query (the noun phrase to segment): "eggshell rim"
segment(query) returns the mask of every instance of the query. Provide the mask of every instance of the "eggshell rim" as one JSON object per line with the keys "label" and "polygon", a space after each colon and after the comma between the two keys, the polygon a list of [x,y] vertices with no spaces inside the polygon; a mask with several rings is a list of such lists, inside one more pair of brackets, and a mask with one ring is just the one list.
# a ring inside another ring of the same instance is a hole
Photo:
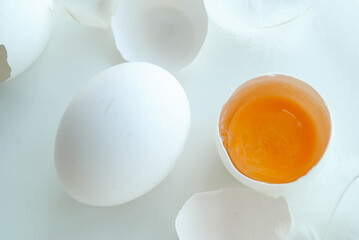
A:
{"label": "eggshell rim", "polygon": [[[272,25],[264,26],[260,27],[249,27],[245,25],[247,24],[233,25],[230,26],[218,20],[218,16],[214,15],[212,10],[208,11],[208,5],[207,0],[203,0],[208,15],[215,24],[217,26],[223,29],[228,32],[236,34],[243,34],[243,35],[247,34],[251,34],[272,29],[278,27],[289,24],[295,21],[300,18],[308,12],[313,6],[313,4],[308,5],[296,14],[290,18],[286,20],[278,22]],[[312,2],[315,0],[311,0]]]}

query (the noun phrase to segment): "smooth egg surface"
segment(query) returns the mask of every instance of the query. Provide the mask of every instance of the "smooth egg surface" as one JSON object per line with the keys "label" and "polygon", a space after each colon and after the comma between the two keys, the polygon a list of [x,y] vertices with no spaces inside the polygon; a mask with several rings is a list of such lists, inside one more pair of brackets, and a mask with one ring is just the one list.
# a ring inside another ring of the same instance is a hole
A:
{"label": "smooth egg surface", "polygon": [[55,146],[55,162],[58,175],[66,191],[74,198],[79,201],[90,205],[103,206],[117,205],[134,199],[149,191],[165,178],[173,167],[185,144],[190,124],[190,108],[185,92],[176,79],[168,72],[152,64],[140,62],[133,62],[118,65],[105,70],[88,83],[74,98],[65,112],[58,129]]}

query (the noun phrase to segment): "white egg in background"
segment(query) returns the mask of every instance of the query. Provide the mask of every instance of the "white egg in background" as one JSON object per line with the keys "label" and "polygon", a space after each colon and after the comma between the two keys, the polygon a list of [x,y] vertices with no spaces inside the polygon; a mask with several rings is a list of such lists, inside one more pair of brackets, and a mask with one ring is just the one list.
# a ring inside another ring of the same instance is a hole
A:
{"label": "white egg in background", "polygon": [[66,191],[75,199],[86,204],[100,206],[109,206],[124,203],[140,196],[149,191],[164,179],[173,167],[185,144],[190,124],[190,108],[185,92],[181,86],[171,74],[159,67],[152,64],[139,62],[121,64],[110,68],[99,74],[82,89],[74,98],[65,112],[58,129],[55,146],[55,163],[58,175]]}
{"label": "white egg in background", "polygon": [[51,30],[51,16],[49,8],[50,1],[46,0],[14,0],[8,1],[4,0],[0,2],[0,83],[15,77],[28,68],[38,57],[46,46],[50,36]]}

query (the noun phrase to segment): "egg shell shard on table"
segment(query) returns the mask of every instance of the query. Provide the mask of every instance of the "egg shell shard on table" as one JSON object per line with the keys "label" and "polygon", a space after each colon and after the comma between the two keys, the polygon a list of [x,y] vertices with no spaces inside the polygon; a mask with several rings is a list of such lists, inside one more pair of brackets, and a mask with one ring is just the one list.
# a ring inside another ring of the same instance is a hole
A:
{"label": "egg shell shard on table", "polygon": [[54,0],[54,4],[52,7],[53,12],[61,16],[68,17],[81,24],[93,27],[104,28],[110,28],[110,20],[116,5],[116,0]]}
{"label": "egg shell shard on table", "polygon": [[291,224],[291,217],[286,200],[282,197],[276,198],[271,197],[249,189],[239,189],[222,189],[217,191],[200,193],[193,195],[184,205],[177,216],[176,223],[176,228],[178,236],[180,240],[236,240],[240,239],[253,240],[277,240],[280,233],[281,237],[289,231]]}
{"label": "egg shell shard on table", "polygon": [[311,7],[311,0],[295,0],[291,1],[283,0],[273,0],[269,1],[263,0],[225,0],[221,1],[213,0],[204,0],[204,3],[209,16],[218,26],[234,33],[247,33],[253,31],[266,29],[286,23],[298,17]]}
{"label": "egg shell shard on table", "polygon": [[111,20],[111,25],[117,48],[125,59],[129,61],[141,61],[150,62],[162,67],[171,72],[175,72],[180,70],[192,62],[200,50],[207,35],[208,19],[202,0],[156,0],[152,1],[140,0],[119,0],[117,3],[117,8],[114,15]]}
{"label": "egg shell shard on table", "polygon": [[0,1],[0,63],[0,82],[3,82],[12,79],[24,71],[37,59],[44,49],[49,39],[51,32],[51,15],[49,9],[49,0],[12,0],[10,1]]}
{"label": "egg shell shard on table", "polygon": [[[221,119],[221,115],[225,112],[224,108],[228,102],[235,98],[239,96],[239,92],[242,85],[232,92],[228,98],[226,102],[221,109],[218,117],[216,129],[216,142],[217,148],[220,158],[226,169],[230,172],[232,176],[242,183],[251,188],[265,193],[278,195],[283,195],[286,190],[290,188],[295,188],[303,184],[310,184],[310,180],[317,176],[320,172],[329,156],[333,154],[334,137],[334,127],[332,115],[330,113],[330,109],[326,106],[324,101],[318,92],[312,88],[312,87],[300,80],[305,85],[302,85],[308,87],[317,95],[314,95],[324,103],[321,106],[328,112],[330,125],[331,126],[329,139],[324,153],[318,163],[311,168],[305,175],[292,182],[279,184],[273,183],[268,183],[255,180],[248,177],[242,173],[236,168],[232,162],[230,157],[224,145],[219,126],[223,119]],[[275,78],[279,77],[285,79],[294,79],[299,80],[299,78],[287,75],[274,73],[270,73],[255,77],[248,81],[254,80],[258,80],[266,78]]]}
{"label": "egg shell shard on table", "polygon": [[58,175],[66,191],[75,199],[86,204],[98,206],[109,206],[121,204],[134,199],[148,192],[164,179],[174,166],[185,145],[190,125],[190,107],[184,90],[175,78],[165,70],[155,65],[141,62],[123,63],[110,68],[95,77],[74,97],[64,114],[58,129],[55,145],[55,164]]}

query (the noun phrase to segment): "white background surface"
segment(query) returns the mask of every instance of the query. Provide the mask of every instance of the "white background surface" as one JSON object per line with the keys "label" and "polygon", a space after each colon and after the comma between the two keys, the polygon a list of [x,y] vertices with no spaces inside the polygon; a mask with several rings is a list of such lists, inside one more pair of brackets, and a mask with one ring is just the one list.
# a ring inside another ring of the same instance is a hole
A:
{"label": "white background surface", "polygon": [[[109,66],[124,62],[114,46],[110,31],[85,27],[65,19],[54,17],[54,31],[47,48],[33,66],[20,76],[0,86],[0,239],[9,240],[25,239],[29,240],[62,239],[76,240],[109,239],[149,239],[164,240],[177,239],[174,224],[175,218],[182,205],[193,193],[228,187],[242,187],[225,169],[220,160],[215,146],[214,133],[219,110],[230,93],[244,81],[261,74],[277,72],[297,76],[315,87],[326,101],[333,115],[335,130],[335,150],[322,172],[311,185],[288,191],[286,195],[291,209],[296,228],[307,228],[322,234],[335,201],[347,182],[359,171],[358,153],[359,133],[358,121],[359,115],[359,4],[356,0],[335,1],[316,0],[311,10],[300,19],[276,30],[253,37],[236,37],[210,23],[207,40],[195,61],[180,73],[175,74],[187,93],[191,105],[192,123],[189,139],[184,152],[171,174],[155,189],[141,198],[120,206],[104,208],[91,207],[75,202],[62,189],[56,175],[53,162],[53,145],[58,124],[67,105],[76,92],[92,77]],[[323,239],[318,234],[316,239]]]}

